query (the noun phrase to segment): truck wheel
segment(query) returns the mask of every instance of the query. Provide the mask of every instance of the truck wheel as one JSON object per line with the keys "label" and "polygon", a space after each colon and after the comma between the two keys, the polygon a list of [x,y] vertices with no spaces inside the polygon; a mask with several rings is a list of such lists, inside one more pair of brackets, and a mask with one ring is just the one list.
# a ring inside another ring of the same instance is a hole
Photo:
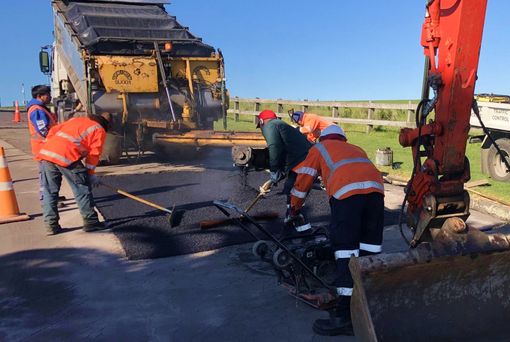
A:
{"label": "truck wheel", "polygon": [[[488,168],[489,174],[494,180],[503,181],[510,181],[510,172],[507,172],[506,166],[501,157],[494,146],[491,146],[489,152],[487,160],[488,160]],[[510,160],[510,139],[506,138],[501,138],[495,141],[502,152],[504,157]]]}

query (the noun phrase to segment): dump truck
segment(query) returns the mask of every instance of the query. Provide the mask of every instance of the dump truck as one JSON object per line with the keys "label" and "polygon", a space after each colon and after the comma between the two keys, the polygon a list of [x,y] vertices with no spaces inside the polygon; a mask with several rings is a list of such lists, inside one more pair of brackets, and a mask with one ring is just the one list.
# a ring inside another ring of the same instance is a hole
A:
{"label": "dump truck", "polygon": [[[137,151],[157,150],[157,146],[208,145],[207,137],[216,145],[232,146],[238,140],[253,139],[252,144],[262,143],[260,136],[252,133],[238,133],[233,136],[227,132],[217,134],[212,130],[215,122],[222,119],[226,130],[226,113],[228,106],[228,93],[225,83],[224,59],[220,50],[206,44],[167,12],[165,6],[169,1],[155,0],[94,0],[90,1],[54,0],[52,4],[54,27],[54,43],[41,49],[39,60],[42,72],[51,76],[51,84],[55,108],[61,122],[73,116],[109,112],[114,115],[113,127],[107,138],[101,160],[116,163],[120,158],[122,151],[133,149]],[[182,133],[187,135],[184,139],[179,139]],[[157,137],[165,136],[167,142]],[[195,132],[201,133],[195,139]]]}

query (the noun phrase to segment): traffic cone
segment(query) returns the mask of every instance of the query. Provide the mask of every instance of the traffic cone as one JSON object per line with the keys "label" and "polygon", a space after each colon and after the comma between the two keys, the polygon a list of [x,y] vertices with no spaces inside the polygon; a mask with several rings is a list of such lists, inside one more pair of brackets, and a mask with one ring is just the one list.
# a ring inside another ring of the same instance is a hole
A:
{"label": "traffic cone", "polygon": [[7,162],[5,155],[4,148],[0,146],[0,224],[5,223],[27,220],[31,218],[28,215],[20,213],[16,197],[13,186],[13,184],[8,167]]}
{"label": "traffic cone", "polygon": [[21,122],[21,117],[19,107],[19,102],[17,101],[15,101],[15,109],[13,119],[12,121],[17,123]]}

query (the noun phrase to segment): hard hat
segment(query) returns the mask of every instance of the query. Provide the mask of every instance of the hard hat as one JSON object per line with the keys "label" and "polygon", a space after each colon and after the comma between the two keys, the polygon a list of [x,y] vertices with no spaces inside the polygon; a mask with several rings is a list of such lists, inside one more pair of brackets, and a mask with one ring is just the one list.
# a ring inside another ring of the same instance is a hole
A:
{"label": "hard hat", "polygon": [[322,138],[328,135],[333,135],[333,134],[342,136],[345,138],[347,138],[345,133],[343,129],[339,126],[334,124],[327,127],[323,130],[321,131],[320,138]]}
{"label": "hard hat", "polygon": [[258,118],[256,127],[259,128],[266,120],[275,119],[277,118],[277,115],[271,110],[264,110],[258,114],[257,118]]}
{"label": "hard hat", "polygon": [[305,112],[299,111],[294,111],[291,117],[293,122],[298,123],[302,120],[304,113]]}

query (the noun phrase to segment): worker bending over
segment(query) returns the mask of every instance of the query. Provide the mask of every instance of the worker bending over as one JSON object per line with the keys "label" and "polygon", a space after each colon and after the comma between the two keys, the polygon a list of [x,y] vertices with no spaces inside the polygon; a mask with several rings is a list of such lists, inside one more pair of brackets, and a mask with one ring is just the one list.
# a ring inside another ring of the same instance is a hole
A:
{"label": "worker bending over", "polygon": [[[46,106],[51,103],[51,91],[50,87],[43,85],[37,85],[32,88],[32,98],[27,105],[27,118],[30,137],[31,149],[34,158],[38,154],[41,147],[45,141],[51,127],[55,126],[57,123],[57,118]],[[42,200],[43,196],[42,175],[41,164],[38,160],[39,184],[39,199]]]}
{"label": "worker bending over", "polygon": [[[312,145],[307,140],[299,131],[277,117],[277,116],[272,110],[265,110],[260,112],[257,118],[257,128],[260,128],[268,146],[270,170],[270,180],[273,186],[286,177],[283,192],[287,197],[287,216],[290,212],[290,192],[296,179],[297,174],[291,170],[305,159],[308,152]],[[267,191],[270,189],[261,189],[261,191]]]}
{"label": "worker bending over", "polygon": [[[105,224],[99,221],[98,216],[94,208],[91,186],[99,184],[99,178],[94,174],[104,144],[111,117],[109,113],[104,113],[99,116],[95,115],[88,117],[76,117],[56,126],[51,129],[46,141],[40,150],[37,156],[42,165],[42,177],[44,190],[43,203],[43,216],[48,235],[59,234],[62,230],[59,224],[59,215],[57,207],[57,202],[63,176],[68,182],[71,187],[84,222],[83,230],[87,232],[105,229]],[[85,158],[85,165],[81,160]]]}
{"label": "worker bending over", "polygon": [[311,148],[305,160],[295,168],[297,179],[291,193],[291,217],[297,217],[308,192],[312,186],[315,177],[319,175],[323,177],[329,199],[331,214],[329,233],[331,244],[333,248],[338,272],[335,284],[337,288],[338,302],[336,309],[331,314],[329,319],[320,319],[315,321],[313,329],[317,334],[326,335],[352,334],[352,326],[350,312],[350,301],[352,293],[353,281],[348,266],[350,257],[380,253],[383,233],[384,207],[384,193],[383,180],[381,174],[368,158],[366,153],[359,147],[348,143],[344,131],[338,125],[333,125],[324,129],[320,135],[319,142]]}
{"label": "worker bending over", "polygon": [[318,115],[306,112],[299,111],[295,111],[290,115],[293,122],[294,122],[300,126],[299,131],[304,134],[311,143],[315,143],[324,129],[334,124],[334,123]]}

